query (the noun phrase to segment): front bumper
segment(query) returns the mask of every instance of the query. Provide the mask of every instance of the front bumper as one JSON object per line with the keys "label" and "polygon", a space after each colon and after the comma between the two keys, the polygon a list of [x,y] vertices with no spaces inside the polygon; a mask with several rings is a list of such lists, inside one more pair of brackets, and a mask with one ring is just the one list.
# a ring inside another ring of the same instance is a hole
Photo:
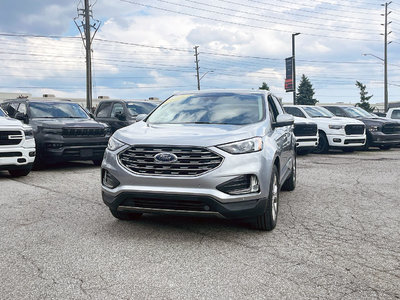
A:
{"label": "front bumper", "polygon": [[371,139],[370,143],[373,145],[379,146],[382,145],[395,145],[400,144],[400,134],[386,134],[382,132],[376,131],[378,132],[369,132]]}
{"label": "front bumper", "polygon": [[23,145],[25,146],[14,146],[0,147],[0,168],[5,170],[26,168],[33,163],[35,159],[36,151],[34,144],[34,139],[26,141]]}
{"label": "front bumper", "polygon": [[[265,199],[269,193],[269,185],[273,161],[266,159],[266,155],[263,151],[254,153],[238,155],[231,155],[216,148],[209,149],[225,157],[222,164],[215,169],[197,176],[161,176],[137,174],[127,170],[119,161],[116,153],[106,150],[103,161],[102,169],[107,171],[121,183],[113,189],[102,185],[102,195],[104,203],[113,209],[146,212],[150,213],[203,214],[215,214],[230,218],[244,218],[259,215],[265,211]],[[257,176],[260,186],[260,192],[238,195],[231,195],[215,189],[217,186],[244,174],[252,174]]]}
{"label": "front bumper", "polygon": [[51,162],[81,160],[93,160],[102,159],[105,149],[106,149],[109,137],[102,137],[70,138],[64,138],[61,136],[57,136],[50,138],[45,138],[37,139],[37,150],[41,159]]}
{"label": "front bumper", "polygon": [[354,147],[360,147],[364,145],[366,140],[366,136],[364,135],[342,135],[338,134],[336,135],[327,135],[328,142],[330,147],[337,147],[341,148]]}
{"label": "front bumper", "polygon": [[299,149],[313,149],[317,147],[319,138],[318,136],[307,136],[303,137],[296,137],[296,148]]}

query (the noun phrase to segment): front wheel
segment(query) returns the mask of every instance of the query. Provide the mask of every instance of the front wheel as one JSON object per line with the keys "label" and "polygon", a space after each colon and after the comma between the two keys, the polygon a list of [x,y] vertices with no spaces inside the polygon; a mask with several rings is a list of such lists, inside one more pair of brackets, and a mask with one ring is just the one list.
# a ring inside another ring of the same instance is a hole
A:
{"label": "front wheel", "polygon": [[287,191],[292,191],[295,189],[296,185],[296,180],[297,174],[296,176],[297,169],[296,164],[296,157],[294,157],[294,159],[292,163],[292,170],[290,175],[286,180],[282,186],[282,190]]}
{"label": "front wheel", "polygon": [[329,143],[327,138],[325,134],[326,133],[320,132],[319,138],[319,142],[315,150],[314,149],[314,153],[321,154],[328,153],[329,149]]}
{"label": "front wheel", "polygon": [[26,176],[30,173],[31,169],[32,168],[28,168],[26,169],[11,170],[7,171],[9,172],[11,176],[15,177],[19,177]]}
{"label": "front wheel", "polygon": [[278,211],[279,197],[279,184],[277,167],[274,165],[271,176],[269,194],[267,199],[266,208],[265,212],[263,214],[256,217],[255,224],[256,229],[265,231],[269,231],[273,230],[276,226],[277,222]]}

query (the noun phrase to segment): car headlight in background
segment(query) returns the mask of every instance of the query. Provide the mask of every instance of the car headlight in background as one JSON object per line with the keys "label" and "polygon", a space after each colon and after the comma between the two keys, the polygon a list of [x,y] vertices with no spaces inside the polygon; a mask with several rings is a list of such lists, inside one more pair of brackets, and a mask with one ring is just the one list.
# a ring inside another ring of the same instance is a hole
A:
{"label": "car headlight in background", "polygon": [[216,146],[220,149],[229,153],[234,154],[241,154],[254,152],[261,151],[263,148],[263,142],[261,137],[256,137],[249,139],[235,142],[227,144]]}
{"label": "car headlight in background", "polygon": [[113,151],[117,150],[127,144],[123,143],[113,137],[113,136],[109,139],[107,148],[111,151]]}
{"label": "car headlight in background", "polygon": [[330,130],[331,129],[334,129],[339,130],[344,128],[344,125],[329,125]]}
{"label": "car headlight in background", "polygon": [[26,129],[24,130],[25,138],[26,139],[32,139],[34,138],[33,131],[32,129]]}
{"label": "car headlight in background", "polygon": [[372,132],[375,132],[380,131],[380,127],[376,125],[370,125],[372,126],[368,126],[368,130]]}

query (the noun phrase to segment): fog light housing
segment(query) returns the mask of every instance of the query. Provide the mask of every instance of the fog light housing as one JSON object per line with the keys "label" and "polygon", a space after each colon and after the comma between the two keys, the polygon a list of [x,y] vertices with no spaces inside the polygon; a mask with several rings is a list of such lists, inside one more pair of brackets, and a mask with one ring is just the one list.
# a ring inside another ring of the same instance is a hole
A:
{"label": "fog light housing", "polygon": [[36,154],[36,152],[34,151],[30,152],[29,153],[29,157],[34,157]]}
{"label": "fog light housing", "polygon": [[249,175],[242,175],[234,178],[217,186],[216,188],[220,191],[231,195],[236,195],[254,193],[258,193],[260,190],[259,182],[257,176],[252,174],[247,174]]}
{"label": "fog light housing", "polygon": [[102,184],[106,187],[112,189],[113,189],[120,185],[120,182],[112,175],[106,170],[104,169],[102,169]]}
{"label": "fog light housing", "polygon": [[63,147],[63,144],[61,143],[47,143],[47,148],[55,149],[59,149]]}
{"label": "fog light housing", "polygon": [[333,142],[340,143],[342,140],[339,138],[335,138],[334,137]]}

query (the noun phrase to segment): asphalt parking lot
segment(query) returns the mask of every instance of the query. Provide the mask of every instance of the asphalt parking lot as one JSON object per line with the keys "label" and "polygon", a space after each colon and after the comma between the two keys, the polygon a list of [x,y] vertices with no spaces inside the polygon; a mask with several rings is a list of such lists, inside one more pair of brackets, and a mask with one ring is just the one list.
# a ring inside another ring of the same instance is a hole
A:
{"label": "asphalt parking lot", "polygon": [[374,151],[350,153],[332,153],[328,155],[310,155],[298,158],[298,185],[295,192],[281,192],[278,226],[272,233],[252,230],[247,224],[220,219],[146,215],[138,221],[126,222],[115,220],[102,202],[100,194],[99,168],[89,163],[69,163],[34,172],[25,178],[11,179],[6,172],[0,172],[0,299],[128,299],[151,298],[174,299],[207,298],[217,299],[263,298],[280,299],[284,298],[297,299],[323,298],[328,299],[400,299],[400,195],[400,148],[388,151]]}

